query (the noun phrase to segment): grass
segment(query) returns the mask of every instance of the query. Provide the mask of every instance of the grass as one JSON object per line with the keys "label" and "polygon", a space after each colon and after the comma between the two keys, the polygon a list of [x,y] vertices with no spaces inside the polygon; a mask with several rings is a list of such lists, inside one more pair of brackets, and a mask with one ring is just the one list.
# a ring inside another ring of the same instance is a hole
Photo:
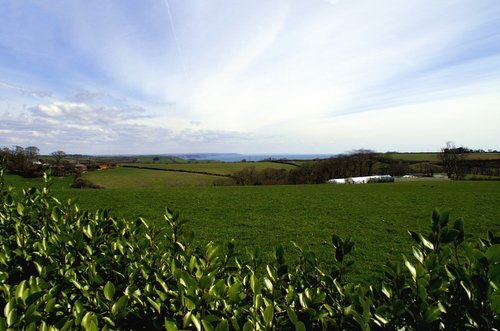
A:
{"label": "grass", "polygon": [[[181,187],[190,186],[203,186],[226,185],[234,184],[233,180],[224,177],[201,174],[162,171],[158,171],[147,169],[142,169],[119,167],[119,168],[100,171],[95,171],[84,173],[83,178],[101,186],[107,188],[138,188],[142,187],[149,188]],[[172,164],[162,164],[134,163],[129,165],[138,166],[143,166],[151,168],[164,169],[211,173],[221,175],[232,175],[247,167],[255,167],[258,171],[266,168],[289,169],[295,166],[270,162],[251,162],[245,163],[241,162],[235,163],[214,162],[212,163]]]}
{"label": "grass", "polygon": [[114,189],[119,188],[124,189],[147,188],[185,187],[194,186],[205,186],[220,185],[232,183],[231,179],[222,177],[198,174],[161,171],[150,170],[146,169],[126,168],[120,167],[120,168],[98,171],[88,172],[84,174],[83,178],[103,187]]}
{"label": "grass", "polygon": [[165,164],[159,163],[155,164],[141,163],[134,163],[129,165],[138,166],[143,166],[152,167],[160,169],[170,169],[200,172],[204,172],[227,175],[230,175],[249,167],[254,167],[258,170],[262,170],[266,168],[285,169],[290,169],[295,168],[293,165],[277,163],[278,162],[209,162],[207,163],[196,163],[174,164]]}
{"label": "grass", "polygon": [[140,156],[137,158],[138,162],[147,163],[155,162],[166,163],[186,163],[189,161],[188,160],[181,158],[173,156],[165,156],[147,155],[143,155],[145,156]]}
{"label": "grass", "polygon": [[431,162],[439,161],[438,153],[384,153],[383,156],[390,158],[407,161],[422,161],[420,162],[433,161]]}
{"label": "grass", "polygon": [[[188,219],[188,228],[195,232],[197,244],[203,244],[212,241],[225,242],[233,238],[237,239],[237,245],[242,253],[247,247],[260,247],[264,253],[270,255],[274,246],[283,245],[288,257],[296,254],[290,242],[294,241],[302,246],[310,248],[325,263],[331,260],[332,250],[329,245],[332,232],[344,238],[351,237],[355,244],[355,250],[351,256],[355,261],[351,275],[352,279],[358,281],[368,280],[379,275],[386,260],[401,260],[401,253],[411,257],[411,241],[407,230],[427,231],[432,211],[435,207],[452,208],[452,218],[462,218],[465,222],[466,235],[468,239],[482,237],[489,228],[497,233],[500,229],[499,212],[500,182],[469,182],[441,181],[407,182],[387,184],[352,185],[305,185],[226,187],[179,187],[161,188],[157,186],[95,190],[70,190],[65,181],[54,178],[53,193],[62,199],[77,197],[81,207],[91,209],[102,208],[111,209],[117,215],[133,219],[143,216],[157,226],[162,226],[164,206],[180,211],[183,218]],[[29,181],[16,181],[15,177],[11,176],[7,180],[18,185],[26,185]]]}

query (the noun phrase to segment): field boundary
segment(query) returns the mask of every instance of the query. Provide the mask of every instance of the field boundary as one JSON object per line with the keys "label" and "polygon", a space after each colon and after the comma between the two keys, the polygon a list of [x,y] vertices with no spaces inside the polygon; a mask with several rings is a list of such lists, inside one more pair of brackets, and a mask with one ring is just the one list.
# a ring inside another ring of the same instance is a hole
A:
{"label": "field boundary", "polygon": [[266,162],[270,162],[280,164],[284,164],[293,166],[298,167],[299,167],[301,166],[295,163],[293,163],[293,160],[289,161],[277,160],[269,160]]}
{"label": "field boundary", "polygon": [[158,168],[141,166],[125,165],[120,166],[126,168],[131,168],[149,170],[163,171],[172,172],[188,173],[193,174],[198,174],[212,176],[229,178],[237,180],[241,178],[238,177],[233,175],[225,174],[209,173],[211,172],[196,171],[180,169]]}

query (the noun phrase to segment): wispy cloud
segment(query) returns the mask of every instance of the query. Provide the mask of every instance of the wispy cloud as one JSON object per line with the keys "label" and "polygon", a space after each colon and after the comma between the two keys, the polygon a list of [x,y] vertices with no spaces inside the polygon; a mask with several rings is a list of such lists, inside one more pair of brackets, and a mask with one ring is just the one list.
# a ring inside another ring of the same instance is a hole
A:
{"label": "wispy cloud", "polygon": [[3,89],[12,91],[17,93],[23,96],[28,96],[32,97],[41,98],[49,97],[53,94],[51,92],[32,88],[18,85],[11,83],[3,81],[0,81],[0,90]]}
{"label": "wispy cloud", "polygon": [[[450,137],[421,137],[409,130],[395,131],[374,130],[371,124],[388,115],[400,125],[423,114],[434,114],[439,118],[452,116],[454,106],[463,114],[469,113],[494,118],[500,110],[492,103],[500,85],[500,4],[495,0],[395,1],[330,0],[237,2],[222,0],[208,2],[171,0],[120,1],[22,2],[8,0],[0,10],[0,120],[0,146],[22,141],[28,144],[43,142],[49,146],[64,145],[67,150],[89,148],[86,152],[101,151],[141,152],[146,148],[187,153],[192,150],[258,152],[313,152],[333,153],[357,147],[393,149],[394,131],[400,134],[401,149],[437,148],[462,132],[472,142],[462,142],[470,146],[485,143],[479,136],[492,136],[495,131],[487,122],[474,127],[461,115],[454,118],[453,129],[444,130]],[[425,127],[427,122],[413,120],[416,126]],[[473,111],[472,100],[482,109]]]}

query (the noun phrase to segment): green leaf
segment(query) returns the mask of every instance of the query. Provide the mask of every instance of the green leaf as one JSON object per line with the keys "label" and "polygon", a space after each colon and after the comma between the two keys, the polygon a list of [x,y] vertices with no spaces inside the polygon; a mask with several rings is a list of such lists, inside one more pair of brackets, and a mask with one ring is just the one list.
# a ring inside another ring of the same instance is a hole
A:
{"label": "green leaf", "polygon": [[200,289],[205,290],[205,289],[209,289],[211,287],[213,280],[213,278],[207,275],[205,275],[201,277],[199,281],[199,285]]}
{"label": "green leaf", "polygon": [[303,309],[307,309],[308,307],[308,302],[307,297],[303,294],[305,293],[300,293],[298,294],[299,298],[299,301]]}
{"label": "green leaf", "polygon": [[438,209],[434,209],[432,215],[432,220],[433,226],[436,226],[436,228],[439,224],[440,214]]}
{"label": "green leaf", "polygon": [[17,213],[21,216],[25,215],[24,214],[23,211],[24,213],[24,207],[21,203],[17,203]]}
{"label": "green leaf", "polygon": [[485,254],[488,260],[492,263],[500,261],[500,244],[494,244],[488,248]]}
{"label": "green leaf", "polygon": [[229,287],[228,291],[229,303],[239,303],[241,300],[240,295],[242,288],[242,284],[238,281]]}
{"label": "green leaf", "polygon": [[421,263],[425,262],[424,261],[424,256],[420,249],[416,247],[412,247],[413,254],[417,260]]}
{"label": "green leaf", "polygon": [[250,277],[250,285],[251,289],[254,294],[260,293],[260,282],[257,276],[252,272],[251,276]]}
{"label": "green leaf", "polygon": [[298,318],[295,312],[292,308],[288,307],[286,310],[289,318],[292,323],[295,324],[298,322]]}
{"label": "green leaf", "polygon": [[498,283],[500,282],[500,263],[494,263],[490,268],[490,276],[492,281]]}
{"label": "green leaf", "polygon": [[123,295],[118,301],[114,303],[111,309],[111,311],[113,315],[116,315],[122,312],[127,305],[128,303],[128,297],[125,295]]}
{"label": "green leaf", "polygon": [[201,331],[201,325],[200,320],[195,316],[197,315],[192,314],[191,316],[191,320],[195,326],[198,331]]}
{"label": "green leaf", "polygon": [[457,238],[457,241],[460,243],[464,241],[464,223],[461,219],[457,219],[454,223],[453,228],[459,232],[459,234]]}
{"label": "green leaf", "polygon": [[178,329],[176,323],[173,321],[165,319],[165,327],[167,331],[178,331]]}
{"label": "green leaf", "polygon": [[385,325],[389,324],[389,320],[388,320],[381,316],[377,314],[374,314],[374,316],[378,321],[384,325]]}
{"label": "green leaf", "polygon": [[104,295],[106,299],[110,301],[113,299],[115,292],[115,287],[111,281],[108,281],[104,287]]}
{"label": "green leaf", "polygon": [[46,292],[44,291],[40,291],[33,293],[29,295],[26,299],[26,304],[29,305],[30,305],[35,302],[39,299],[44,296]]}
{"label": "green leaf", "polygon": [[84,316],[82,320],[81,325],[86,331],[98,331],[98,327],[97,316],[92,312],[87,312]]}
{"label": "green leaf", "polygon": [[332,234],[332,243],[335,247],[339,247],[342,243],[342,239],[337,235],[336,234]]}
{"label": "green leaf", "polygon": [[441,227],[446,227],[449,221],[450,211],[449,209],[440,213],[439,218],[439,222]]}
{"label": "green leaf", "polygon": [[416,242],[419,244],[421,243],[421,240],[419,234],[417,232],[409,230],[408,232],[410,235],[414,240]]}
{"label": "green leaf", "polygon": [[46,275],[46,270],[45,266],[44,266],[36,261],[33,261],[34,264],[37,270],[37,271],[42,278],[44,278]]}
{"label": "green leaf", "polygon": [[51,218],[57,222],[59,222],[61,216],[61,212],[60,210],[57,206],[53,208],[51,214]]}
{"label": "green leaf", "polygon": [[254,299],[254,308],[258,310],[262,306],[263,302],[263,298],[261,294],[257,294]]}
{"label": "green leaf", "polygon": [[140,297],[141,293],[140,289],[135,285],[131,285],[125,288],[124,294],[130,297],[131,296]]}
{"label": "green leaf", "polygon": [[180,284],[187,288],[197,288],[198,284],[196,280],[189,274],[185,271],[176,270],[175,274],[177,279],[179,280]]}
{"label": "green leaf", "polygon": [[6,321],[8,326],[12,326],[16,323],[17,319],[17,310],[18,309],[14,308],[10,310],[6,316]]}
{"label": "green leaf", "polygon": [[460,284],[465,291],[469,300],[473,299],[472,298],[472,293],[471,291],[467,286],[464,281],[460,281]]}
{"label": "green leaf", "polygon": [[495,310],[495,314],[499,315],[500,313],[500,289],[496,289],[492,295],[491,296],[491,305],[494,312]]}
{"label": "green leaf", "polygon": [[432,250],[434,249],[434,246],[432,242],[431,242],[421,234],[419,234],[420,239],[423,245],[428,248]]}
{"label": "green leaf", "polygon": [[15,293],[15,296],[18,301],[18,302],[22,302],[24,303],[26,298],[24,296],[25,291],[27,287],[27,282],[28,281],[24,280],[17,285]]}
{"label": "green leaf", "polygon": [[220,246],[216,245],[212,245],[214,246],[209,246],[209,248],[207,250],[207,257],[208,261],[211,261],[218,256],[220,250]]}
{"label": "green leaf", "polygon": [[229,324],[227,320],[223,319],[219,322],[219,323],[215,329],[215,331],[229,331]]}
{"label": "green leaf", "polygon": [[248,321],[244,324],[243,329],[243,331],[253,331],[254,329],[251,322],[249,321]]}
{"label": "green leaf", "polygon": [[426,323],[430,324],[434,322],[440,317],[441,313],[440,308],[435,306],[431,306],[433,307],[429,307],[424,313],[424,319]]}
{"label": "green leaf", "polygon": [[56,299],[55,297],[48,300],[45,306],[45,311],[50,314],[52,312],[57,301],[57,297]]}
{"label": "green leaf", "polygon": [[266,325],[266,326],[270,328],[272,326],[272,322],[274,317],[274,308],[271,302],[266,308],[264,312],[264,321]]}
{"label": "green leaf", "polygon": [[204,319],[201,322],[204,329],[205,330],[209,331],[213,331],[214,329],[214,328],[210,322],[208,320]]}
{"label": "green leaf", "polygon": [[416,281],[417,277],[417,275],[416,268],[405,258],[404,257],[405,262],[405,266],[407,267],[411,274],[414,281]]}
{"label": "green leaf", "polygon": [[444,243],[450,243],[456,240],[460,234],[458,230],[454,229],[442,229],[446,231],[442,231],[441,236],[441,241]]}
{"label": "green leaf", "polygon": [[183,318],[183,328],[187,328],[187,326],[191,324],[191,317],[192,313],[193,312],[190,311],[186,312],[186,313]]}
{"label": "green leaf", "polygon": [[161,305],[153,300],[152,298],[148,297],[147,298],[148,301],[158,313],[159,315],[161,312]]}
{"label": "green leaf", "polygon": [[103,319],[105,322],[113,327],[117,326],[116,325],[115,323],[110,317],[106,316],[104,317],[103,318]]}
{"label": "green leaf", "polygon": [[4,307],[4,315],[6,318],[9,314],[11,310],[16,310],[15,303],[14,299],[11,299]]}
{"label": "green leaf", "polygon": [[274,287],[272,282],[269,278],[265,277],[264,278],[264,283],[267,289],[272,292]]}
{"label": "green leaf", "polygon": [[298,323],[294,323],[295,327],[295,330],[298,331],[306,331],[306,327],[304,323],[301,321],[296,322]]}
{"label": "green leaf", "polygon": [[382,293],[389,299],[391,299],[392,295],[392,291],[391,289],[386,287],[385,285],[386,284],[382,285]]}

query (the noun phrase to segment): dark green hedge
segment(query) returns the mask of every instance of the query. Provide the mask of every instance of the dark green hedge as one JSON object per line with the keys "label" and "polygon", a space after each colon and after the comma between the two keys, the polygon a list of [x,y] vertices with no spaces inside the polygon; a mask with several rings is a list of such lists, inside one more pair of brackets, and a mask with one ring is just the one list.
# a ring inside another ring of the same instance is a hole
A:
{"label": "dark green hedge", "polygon": [[47,185],[41,189],[26,189],[21,192],[5,186],[0,173],[0,306],[3,315],[0,319],[0,329],[26,330],[99,330],[181,329],[214,330],[312,330],[317,329],[340,330],[370,329],[393,330],[460,330],[471,329],[490,330],[499,327],[500,297],[500,250],[499,237],[490,232],[488,238],[470,243],[464,242],[463,223],[459,220],[451,223],[449,211],[433,212],[430,232],[426,235],[410,232],[416,243],[413,249],[414,257],[404,257],[401,263],[390,263],[384,266],[385,276],[382,283],[365,286],[346,282],[344,277],[349,265],[344,258],[353,247],[353,243],[332,235],[332,260],[329,266],[320,265],[312,253],[297,246],[301,257],[295,261],[286,261],[281,248],[277,248],[272,262],[264,263],[255,250],[243,256],[234,255],[234,241],[222,246],[211,243],[203,247],[191,247],[192,235],[184,231],[184,223],[175,212],[165,211],[165,228],[152,228],[144,219],[128,220],[112,217],[107,210],[84,211],[71,201],[61,202],[51,195]]}

